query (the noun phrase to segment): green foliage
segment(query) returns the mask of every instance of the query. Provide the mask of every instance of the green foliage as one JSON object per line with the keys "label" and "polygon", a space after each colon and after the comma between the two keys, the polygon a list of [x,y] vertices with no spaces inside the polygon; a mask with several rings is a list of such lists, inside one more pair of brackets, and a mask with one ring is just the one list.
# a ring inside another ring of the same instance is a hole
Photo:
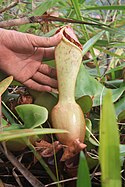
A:
{"label": "green foliage", "polygon": [[[108,89],[102,84],[94,78],[91,76],[90,75],[87,70],[86,70],[84,66],[81,66],[78,76],[77,80],[76,89],[76,98],[79,98],[85,95],[89,95],[92,99],[93,97],[93,106],[97,106],[101,104],[102,103],[101,98],[102,95],[106,95],[104,94],[106,93]],[[125,84],[122,84],[119,88],[113,89],[112,88],[113,100],[114,102],[118,100],[119,98],[123,93],[125,89]]]}
{"label": "green foliage", "polygon": [[86,95],[87,96],[83,96],[76,100],[77,104],[79,104],[81,108],[83,111],[83,113],[87,113],[91,110],[92,106],[92,100],[90,96]]}
{"label": "green foliage", "polygon": [[108,91],[105,96],[103,100],[102,110],[101,112],[100,131],[100,141],[99,154],[101,167],[102,175],[102,187],[119,187],[121,186],[120,165],[120,156],[119,143],[120,143],[119,139],[119,135],[118,128],[115,116],[115,112],[114,107],[112,103],[112,96],[110,91]]}
{"label": "green foliage", "polygon": [[91,187],[91,183],[89,173],[89,169],[88,168],[86,159],[83,152],[81,152],[80,155],[80,159],[78,171],[78,174],[77,187]]}
{"label": "green foliage", "polygon": [[83,55],[83,56],[89,51],[87,50],[91,50],[90,49],[97,41],[98,40],[99,40],[102,35],[103,35],[105,31],[103,31],[99,33],[91,38],[84,44],[83,49],[83,53],[82,51]]}
{"label": "green foliage", "polygon": [[123,96],[115,105],[116,114],[118,119],[118,121],[120,121],[125,120],[125,96]]}
{"label": "green foliage", "polygon": [[0,132],[0,141],[6,141],[18,138],[20,138],[32,136],[44,134],[48,134],[59,133],[67,133],[67,131],[62,130],[58,129],[42,128],[37,128],[35,129],[25,129],[11,130],[7,130],[3,132]]}
{"label": "green foliage", "polygon": [[12,139],[17,138],[21,138],[35,135],[40,134],[45,134],[58,133],[67,132],[63,130],[49,129],[45,128],[37,128],[35,127],[40,127],[48,118],[48,112],[46,108],[32,104],[27,104],[23,105],[20,105],[16,107],[16,110],[20,118],[23,120],[24,124],[25,125],[15,124],[17,123],[12,123],[8,128],[7,123],[3,118],[2,120],[3,130],[0,135],[0,141],[3,141]]}
{"label": "green foliage", "polygon": [[31,128],[35,128],[46,122],[46,121],[48,118],[48,112],[46,108],[44,107],[39,106],[32,104],[23,104],[25,105],[20,105],[16,107],[16,110],[21,119],[23,120],[24,124],[23,128],[26,129]]}
{"label": "green foliage", "polygon": [[[87,154],[86,158],[81,152],[80,157],[80,161],[78,173],[77,187],[83,186],[83,182],[86,182],[85,187],[94,185],[94,173],[91,172],[93,168],[95,172],[99,170],[98,165],[98,148],[100,144],[99,152],[101,168],[102,168],[102,186],[116,186],[120,187],[121,183],[120,176],[120,163],[122,168],[125,161],[124,125],[125,119],[125,84],[123,78],[123,69],[125,66],[124,60],[125,60],[124,50],[125,46],[125,6],[123,1],[113,1],[109,0],[103,1],[67,0],[63,1],[59,0],[46,0],[42,1],[38,0],[24,0],[26,1],[21,1],[14,7],[2,13],[0,17],[1,21],[22,17],[42,15],[42,14],[47,13],[56,12],[60,17],[80,20],[95,24],[97,25],[85,25],[72,23],[72,26],[77,35],[79,40],[83,46],[83,63],[81,66],[77,80],[75,97],[77,102],[81,107],[85,114],[86,120],[86,142],[87,146],[86,150]],[[17,138],[49,133],[64,132],[61,130],[39,128],[47,119],[50,114],[53,107],[58,101],[58,94],[32,92],[34,103],[43,107],[40,108],[32,105],[22,106],[18,106],[17,110],[23,122],[10,110],[4,102],[2,102],[2,111],[7,120],[2,118],[3,131],[0,136],[0,141],[11,139],[11,141]],[[23,32],[27,32],[38,35],[51,37],[59,27],[67,24],[68,23],[52,22],[43,22],[40,24],[33,24],[35,23],[8,28]],[[12,81],[12,77],[0,82],[0,95],[2,95]],[[0,10],[8,5],[12,1],[6,1],[0,0]],[[54,66],[55,62],[46,60],[45,63]],[[91,184],[90,183],[88,168],[92,177]],[[119,122],[119,132],[117,127],[116,120]],[[7,95],[6,99],[11,98],[11,95]],[[112,103],[115,103],[115,113]],[[99,181],[100,177],[96,175],[97,181]],[[12,125],[7,127],[8,121]],[[101,116],[100,115],[100,107],[102,107]],[[98,139],[98,134],[100,134],[100,142]],[[52,176],[51,171],[48,175]],[[53,177],[52,177],[55,182],[57,180]],[[108,184],[103,183],[106,180]],[[14,84],[19,85],[15,81]],[[87,58],[85,55],[89,54]],[[119,148],[119,142],[120,144],[120,151]],[[99,124],[101,125],[99,129]]]}
{"label": "green foliage", "polygon": [[121,5],[112,5],[108,6],[100,6],[87,8],[86,10],[124,10],[125,8],[125,6],[123,5],[119,6]]}
{"label": "green foliage", "polygon": [[11,83],[13,79],[13,77],[11,76],[7,78],[0,82],[0,96],[3,94]]}

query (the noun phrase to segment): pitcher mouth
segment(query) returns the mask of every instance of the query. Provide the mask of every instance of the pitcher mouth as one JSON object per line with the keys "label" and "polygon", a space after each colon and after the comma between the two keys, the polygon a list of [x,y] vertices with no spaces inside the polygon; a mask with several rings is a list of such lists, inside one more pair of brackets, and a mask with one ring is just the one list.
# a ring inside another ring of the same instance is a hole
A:
{"label": "pitcher mouth", "polygon": [[61,32],[62,32],[62,35],[69,41],[73,44],[76,45],[81,51],[83,49],[82,46],[78,40],[72,28],[70,28],[72,27],[68,25],[63,27],[62,27],[56,31],[56,33]]}

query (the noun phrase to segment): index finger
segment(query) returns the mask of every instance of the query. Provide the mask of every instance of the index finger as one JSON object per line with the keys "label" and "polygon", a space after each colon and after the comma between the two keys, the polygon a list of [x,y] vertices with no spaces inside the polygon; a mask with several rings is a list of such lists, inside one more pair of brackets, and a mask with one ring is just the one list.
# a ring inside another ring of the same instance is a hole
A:
{"label": "index finger", "polygon": [[51,37],[46,37],[36,36],[32,34],[27,34],[27,37],[30,42],[31,42],[34,47],[52,47],[58,45],[58,43],[60,43],[62,36],[62,35],[60,32],[55,35]]}

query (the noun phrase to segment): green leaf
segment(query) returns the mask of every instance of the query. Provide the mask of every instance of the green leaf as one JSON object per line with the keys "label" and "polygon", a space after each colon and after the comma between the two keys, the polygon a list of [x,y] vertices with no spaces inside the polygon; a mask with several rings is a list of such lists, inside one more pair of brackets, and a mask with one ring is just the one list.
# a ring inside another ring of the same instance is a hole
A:
{"label": "green leaf", "polygon": [[[121,144],[120,145],[120,156],[124,156],[125,157],[125,145]],[[124,158],[124,159],[125,159],[125,158]]]}
{"label": "green leaf", "polygon": [[45,13],[46,11],[54,6],[55,6],[55,4],[60,0],[47,0],[43,2],[41,2],[41,4],[33,11],[32,16],[39,16]]}
{"label": "green leaf", "polygon": [[100,140],[99,155],[101,167],[102,175],[102,187],[120,187],[121,185],[120,166],[120,156],[119,143],[120,143],[119,139],[119,135],[118,126],[117,127],[115,112],[114,107],[112,103],[112,98],[111,91],[107,91],[106,95],[104,96],[103,101],[101,116],[100,127]]}
{"label": "green leaf", "polygon": [[94,106],[99,106],[97,105],[102,104],[102,102],[101,97],[105,95],[108,90],[111,90],[112,94],[112,101],[114,102],[118,100],[123,93],[125,89],[125,84],[123,84],[119,87],[121,88],[113,89],[107,89],[107,88],[103,86],[103,88],[104,89],[100,90],[100,93],[98,92],[94,99],[93,104],[94,102]]}
{"label": "green leaf", "polygon": [[0,132],[0,141],[7,141],[12,139],[19,138],[27,137],[37,135],[46,134],[61,133],[68,133],[68,131],[59,129],[42,128],[37,128],[35,129],[26,129],[12,130],[8,131]]}
{"label": "green leaf", "polygon": [[120,122],[124,120],[125,120],[125,110],[121,112],[118,116],[118,121]]}
{"label": "green leaf", "polygon": [[54,97],[51,93],[45,92],[39,92],[32,90],[30,90],[30,94],[32,95],[34,100],[34,104],[45,107],[48,111],[50,113],[52,109],[57,103],[57,101],[58,101],[56,97]]}
{"label": "green leaf", "polygon": [[[123,98],[118,101],[115,105],[116,115],[119,116],[124,110],[125,112],[125,95]],[[118,118],[119,118],[119,117],[118,116]]]}
{"label": "green leaf", "polygon": [[97,50],[98,48],[98,50],[107,54],[115,58],[124,59],[125,59],[125,55],[117,54],[116,52],[112,52],[103,48],[99,47],[96,47]]}
{"label": "green leaf", "polygon": [[111,5],[109,6],[99,6],[86,8],[85,10],[125,10],[125,6],[123,5]]}
{"label": "green leaf", "polygon": [[7,126],[8,124],[8,122],[4,119],[2,117],[2,126]]}
{"label": "green leaf", "polygon": [[80,97],[80,98],[76,100],[77,104],[79,104],[81,108],[83,111],[83,113],[87,113],[91,110],[92,106],[92,100],[90,96],[86,95],[82,97]]}
{"label": "green leaf", "polygon": [[48,112],[46,108],[45,107],[37,106],[39,105],[29,104],[23,104],[25,105],[20,105],[16,107],[16,110],[18,114],[23,121],[24,123],[24,127],[22,128],[34,128],[39,126],[44,123],[45,123],[45,122],[48,118]]}
{"label": "green leaf", "polygon": [[[39,16],[43,15],[46,11],[54,6],[55,6],[55,4],[60,0],[47,0],[43,2],[29,15],[32,16]],[[18,29],[22,32],[26,32],[26,30],[27,30],[33,25],[35,24],[26,24],[28,25],[24,25],[20,26],[20,29]]]}
{"label": "green leaf", "polygon": [[80,155],[80,160],[78,170],[78,176],[77,183],[77,187],[91,187],[91,181],[90,180],[89,171],[86,159],[83,152],[81,152]]}
{"label": "green leaf", "polygon": [[90,119],[87,118],[85,119],[86,123],[86,131],[85,140],[87,140],[92,144],[96,146],[99,146],[99,142],[92,132],[92,124],[90,120]]}
{"label": "green leaf", "polygon": [[125,145],[121,144],[120,145],[120,157],[121,165],[122,167],[125,160]]}
{"label": "green leaf", "polygon": [[21,126],[19,124],[13,123],[10,125],[7,124],[6,127],[4,123],[2,123],[3,131],[6,131],[17,130],[21,129]]}
{"label": "green leaf", "polygon": [[[101,98],[105,95],[108,89],[93,77],[91,75],[90,76],[88,72],[83,65],[81,65],[79,73],[77,79],[76,87],[76,91],[75,95],[77,99],[85,95],[89,95],[92,99],[93,97],[93,106],[97,106],[101,104],[102,102]],[[113,102],[117,101],[119,98],[123,93],[125,89],[125,84],[122,84],[119,88],[115,89],[113,89],[111,90],[113,95]]]}
{"label": "green leaf", "polygon": [[[86,118],[85,122],[86,120],[86,128],[87,126],[86,130],[85,139],[88,140],[89,140],[92,132],[92,124],[90,120]],[[91,133],[90,134],[90,132],[91,132]]]}
{"label": "green leaf", "polygon": [[10,124],[15,123],[15,121],[19,121],[17,122],[20,123],[21,125],[21,123],[15,115],[8,107],[2,100],[2,112],[3,114],[6,118]]}
{"label": "green leaf", "polygon": [[13,79],[13,77],[11,76],[9,77],[8,77],[2,81],[0,83],[0,96],[3,94],[11,83]]}
{"label": "green leaf", "polygon": [[84,44],[82,53],[83,55],[84,56],[91,47],[98,41],[105,32],[106,31],[102,31],[100,32],[91,38]]}

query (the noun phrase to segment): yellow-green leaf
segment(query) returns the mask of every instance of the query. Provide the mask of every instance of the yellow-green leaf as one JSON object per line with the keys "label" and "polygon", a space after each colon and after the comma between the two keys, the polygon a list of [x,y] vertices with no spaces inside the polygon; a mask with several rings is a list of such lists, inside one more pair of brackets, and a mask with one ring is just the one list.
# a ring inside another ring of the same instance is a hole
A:
{"label": "yellow-green leaf", "polygon": [[0,83],[0,96],[3,94],[11,83],[13,79],[13,76],[10,76],[8,77],[2,81]]}
{"label": "yellow-green leaf", "polygon": [[103,102],[101,114],[100,131],[100,143],[99,154],[101,167],[102,175],[102,187],[121,187],[120,167],[120,161],[119,138],[119,134],[118,127],[116,121],[116,117],[114,107],[112,103],[112,96],[111,91],[107,91],[107,92],[103,99]]}

